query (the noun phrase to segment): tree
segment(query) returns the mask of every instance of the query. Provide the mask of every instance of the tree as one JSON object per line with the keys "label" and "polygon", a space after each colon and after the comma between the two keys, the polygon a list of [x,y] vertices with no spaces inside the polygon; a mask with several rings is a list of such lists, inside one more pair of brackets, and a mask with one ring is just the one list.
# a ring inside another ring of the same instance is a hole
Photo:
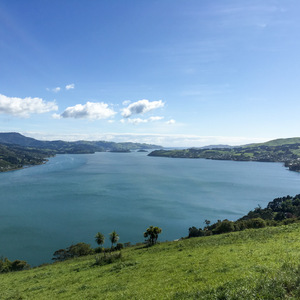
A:
{"label": "tree", "polygon": [[103,234],[99,232],[98,232],[95,237],[95,239],[96,243],[100,246],[104,244],[105,238]]}
{"label": "tree", "polygon": [[226,219],[225,220],[218,222],[216,228],[212,230],[214,234],[219,234],[226,233],[234,231],[234,222],[230,221]]}
{"label": "tree", "polygon": [[110,233],[110,240],[112,244],[111,249],[112,249],[114,244],[118,242],[119,238],[119,235],[115,232],[117,231],[114,231]]}
{"label": "tree", "polygon": [[144,237],[149,239],[146,241],[148,242],[150,246],[154,245],[156,242],[158,238],[158,233],[159,235],[162,231],[162,229],[158,227],[150,226],[151,227],[147,228],[146,232],[144,232]]}
{"label": "tree", "polygon": [[206,225],[206,227],[204,227],[204,231],[205,229],[207,231],[209,228],[209,224],[210,226],[211,221],[207,219],[206,218],[204,222]]}
{"label": "tree", "polygon": [[83,242],[80,242],[67,248],[67,250],[70,256],[72,257],[76,257],[88,255],[93,253],[93,249],[91,248],[90,244],[87,244]]}

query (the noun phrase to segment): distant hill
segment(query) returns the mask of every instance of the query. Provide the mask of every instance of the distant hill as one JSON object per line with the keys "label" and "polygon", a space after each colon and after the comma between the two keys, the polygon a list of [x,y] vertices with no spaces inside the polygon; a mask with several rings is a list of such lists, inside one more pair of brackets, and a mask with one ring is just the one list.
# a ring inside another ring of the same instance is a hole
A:
{"label": "distant hill", "polygon": [[44,163],[48,157],[55,155],[55,152],[51,151],[37,149],[24,147],[16,145],[10,145],[0,144],[0,172],[8,171],[18,169],[27,166],[38,165]]}
{"label": "distant hill", "polygon": [[43,141],[32,138],[27,137],[18,133],[12,132],[7,133],[0,133],[0,144],[10,144],[17,145],[25,147],[30,147],[42,149],[54,150],[58,153],[90,153],[106,151],[131,150],[143,148],[144,149],[159,149],[163,147],[151,144],[135,143],[127,142],[123,143],[119,143],[103,141],[82,141],[68,142],[60,140],[52,141]]}
{"label": "distant hill", "polygon": [[130,150],[136,150],[141,148],[146,149],[160,149],[162,146],[148,144],[127,142],[123,143],[119,143],[102,141],[84,141],[68,142],[59,140],[55,141],[42,141],[32,138],[24,136],[19,133],[11,132],[7,133],[0,133],[0,172],[17,169],[21,168],[26,165],[35,165],[40,164],[46,161],[46,158],[58,154],[83,154],[107,151],[116,152],[130,152]]}
{"label": "distant hill", "polygon": [[291,171],[300,171],[300,138],[290,138],[288,139],[277,139],[265,143],[253,144],[238,147],[228,148],[229,147],[223,148],[193,148],[181,150],[156,150],[150,153],[149,156],[171,157],[176,158],[201,158],[219,160],[251,161],[270,162],[283,162]]}
{"label": "distant hill", "polygon": [[199,148],[202,149],[212,149],[227,148],[234,148],[235,146],[226,145],[220,144],[216,145],[209,145],[201,147]]}
{"label": "distant hill", "polygon": [[293,144],[300,144],[300,137],[296,137],[294,138],[283,138],[277,139],[262,143],[255,143],[247,145],[245,146],[248,147],[267,146],[271,147],[274,146],[292,145]]}

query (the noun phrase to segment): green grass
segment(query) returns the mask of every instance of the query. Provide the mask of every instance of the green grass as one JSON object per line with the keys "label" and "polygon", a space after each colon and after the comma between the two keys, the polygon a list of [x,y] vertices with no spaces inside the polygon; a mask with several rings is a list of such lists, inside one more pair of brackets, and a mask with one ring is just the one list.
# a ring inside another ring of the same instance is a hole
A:
{"label": "green grass", "polygon": [[95,255],[71,260],[25,271],[5,274],[0,274],[0,299],[173,299],[299,299],[300,273],[299,267],[300,259],[300,224],[292,224],[287,226],[271,227],[254,230],[246,230],[241,232],[162,243],[150,248],[144,248],[137,246],[124,249],[119,259],[111,263],[96,265]]}
{"label": "green grass", "polygon": [[268,146],[279,146],[291,144],[295,144],[300,143],[300,139],[299,137],[295,137],[293,138],[283,138],[277,139],[262,143],[257,143],[248,145],[248,147],[251,146],[263,146],[261,145]]}

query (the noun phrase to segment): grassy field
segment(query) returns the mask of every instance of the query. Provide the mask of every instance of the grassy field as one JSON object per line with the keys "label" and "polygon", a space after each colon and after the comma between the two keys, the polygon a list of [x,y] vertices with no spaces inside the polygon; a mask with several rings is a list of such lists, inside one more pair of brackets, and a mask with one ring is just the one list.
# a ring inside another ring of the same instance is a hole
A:
{"label": "grassy field", "polygon": [[141,246],[135,246],[122,250],[122,257],[113,263],[100,266],[95,264],[95,255],[70,260],[25,271],[4,274],[0,274],[0,299],[173,299],[300,299],[300,224],[292,224],[285,226],[247,230],[240,232],[162,243],[149,248]]}

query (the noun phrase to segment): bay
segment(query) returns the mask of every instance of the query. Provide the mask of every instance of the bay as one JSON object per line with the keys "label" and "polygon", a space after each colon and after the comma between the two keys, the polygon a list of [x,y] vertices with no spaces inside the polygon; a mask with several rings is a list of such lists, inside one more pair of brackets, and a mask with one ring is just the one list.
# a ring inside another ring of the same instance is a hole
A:
{"label": "bay", "polygon": [[0,174],[0,255],[7,257],[11,260],[24,259],[34,266],[51,261],[54,251],[79,242],[86,242],[96,247],[94,236],[100,230],[106,237],[106,246],[109,246],[109,233],[116,229],[122,243],[129,242],[134,243],[144,241],[143,233],[148,226],[152,225],[161,227],[163,231],[159,240],[172,240],[188,235],[188,228],[192,226],[203,227],[205,218],[214,222],[220,219],[236,220],[259,205],[265,207],[267,203],[277,197],[299,194],[300,174],[288,171],[281,163],[271,163],[218,161],[199,159],[176,159],[156,157],[149,157],[144,152],[120,153],[104,153],[73,155],[58,155],[50,159],[46,164]]}

